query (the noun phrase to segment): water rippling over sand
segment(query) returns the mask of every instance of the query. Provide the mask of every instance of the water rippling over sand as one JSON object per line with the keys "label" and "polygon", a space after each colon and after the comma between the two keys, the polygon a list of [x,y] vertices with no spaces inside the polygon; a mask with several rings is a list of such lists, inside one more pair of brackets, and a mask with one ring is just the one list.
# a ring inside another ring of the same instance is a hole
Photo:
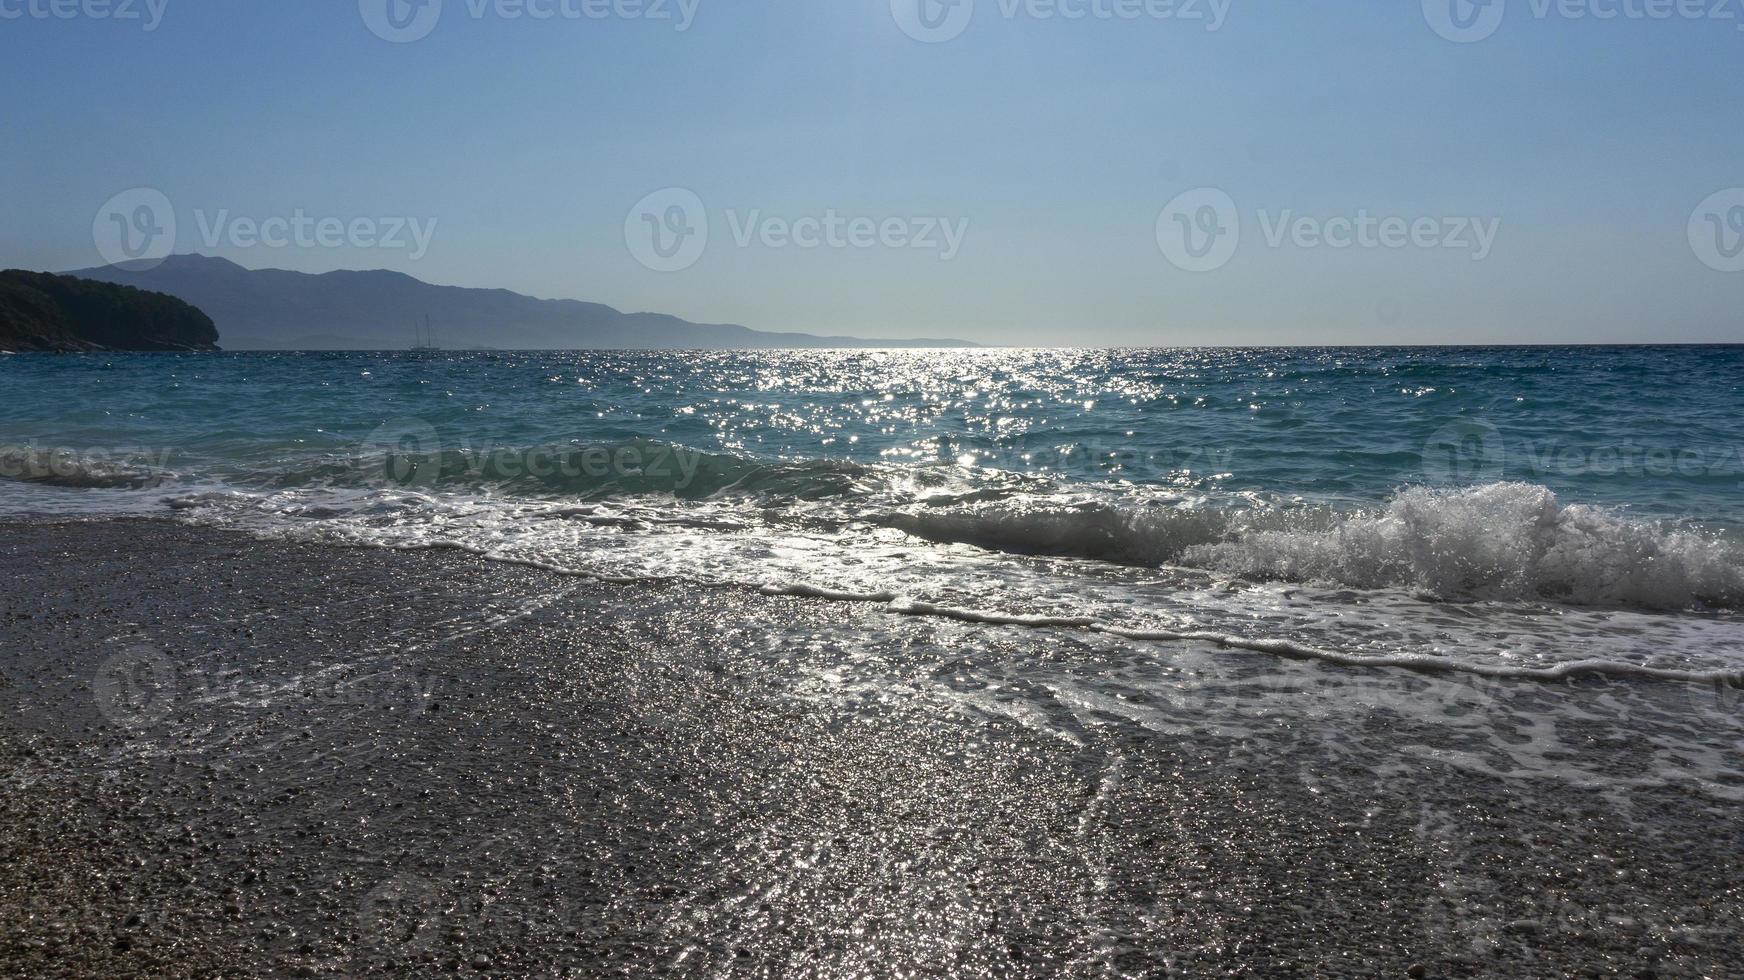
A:
{"label": "water rippling over sand", "polygon": [[1139,642],[1186,638],[1293,658],[1548,679],[1591,673],[1730,680],[1744,672],[1744,513],[1734,431],[1739,348],[1490,350],[608,353],[37,358],[7,363],[25,395],[0,411],[0,508],[10,513],[146,513],[300,539],[398,548],[443,547],[619,581],[673,579],[879,603],[894,613],[1093,633]]}

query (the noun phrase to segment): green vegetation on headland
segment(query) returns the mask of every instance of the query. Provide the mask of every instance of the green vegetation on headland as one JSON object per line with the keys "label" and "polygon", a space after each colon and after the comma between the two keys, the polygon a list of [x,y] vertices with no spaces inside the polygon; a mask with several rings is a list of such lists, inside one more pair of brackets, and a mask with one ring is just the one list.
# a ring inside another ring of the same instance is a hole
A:
{"label": "green vegetation on headland", "polygon": [[217,351],[218,329],[203,311],[177,298],[160,293],[73,277],[16,270],[0,271],[0,351]]}

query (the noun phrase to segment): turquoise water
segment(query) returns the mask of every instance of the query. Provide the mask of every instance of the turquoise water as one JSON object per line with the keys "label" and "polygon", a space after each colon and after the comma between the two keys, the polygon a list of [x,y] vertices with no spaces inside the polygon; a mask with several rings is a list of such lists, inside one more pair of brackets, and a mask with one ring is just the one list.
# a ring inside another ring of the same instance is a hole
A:
{"label": "turquoise water", "polygon": [[896,611],[1059,623],[1063,628],[1196,633],[1339,655],[1438,659],[1532,671],[1590,659],[1676,671],[1744,665],[1736,610],[1744,605],[1744,439],[1739,430],[1744,347],[1261,350],[97,355],[0,358],[0,508],[9,513],[153,513],[289,536],[392,546],[446,545],[618,579],[674,577],[887,602]]}

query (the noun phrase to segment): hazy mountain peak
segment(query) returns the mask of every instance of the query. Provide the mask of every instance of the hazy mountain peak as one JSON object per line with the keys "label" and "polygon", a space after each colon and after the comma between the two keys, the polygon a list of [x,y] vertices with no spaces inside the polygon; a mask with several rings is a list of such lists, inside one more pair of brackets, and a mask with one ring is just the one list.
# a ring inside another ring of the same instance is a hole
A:
{"label": "hazy mountain peak", "polygon": [[195,253],[180,253],[168,256],[162,260],[159,268],[180,271],[199,271],[215,274],[247,273],[248,269],[226,258]]}
{"label": "hazy mountain peak", "polygon": [[436,285],[393,270],[335,270],[321,275],[274,269],[250,270],[227,259],[194,253],[171,256],[152,270],[135,272],[112,266],[75,271],[71,275],[166,293],[199,307],[216,322],[226,349],[400,349],[414,345],[428,317],[437,344],[451,348],[550,349],[635,349],[835,347],[967,347],[976,345],[956,340],[878,340],[764,332],[733,324],[697,324],[667,314],[624,313],[605,305],[578,300],[544,300],[504,290]]}

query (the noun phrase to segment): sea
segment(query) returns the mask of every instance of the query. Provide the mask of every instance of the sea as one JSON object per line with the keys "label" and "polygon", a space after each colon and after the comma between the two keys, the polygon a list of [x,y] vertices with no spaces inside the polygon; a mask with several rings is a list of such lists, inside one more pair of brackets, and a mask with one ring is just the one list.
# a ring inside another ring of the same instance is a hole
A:
{"label": "sea", "polygon": [[399,547],[441,545],[618,580],[678,579],[884,603],[899,611],[1125,631],[1208,634],[1235,645],[1280,644],[1358,657],[1442,658],[1457,666],[1514,671],[1603,662],[1685,673],[1744,669],[1744,347],[417,353],[11,356],[0,363],[0,505],[8,515],[150,513],[298,538]]}
{"label": "sea", "polygon": [[[1111,713],[1162,731],[1191,692],[1257,683],[1268,691],[1314,689],[1327,676],[1388,678],[1363,696],[1403,711],[1424,711],[1414,679],[1443,673],[1464,679],[1434,710],[1453,720],[1509,683],[1556,687],[1656,683],[1700,691],[1685,722],[1705,727],[1718,754],[1744,745],[1733,688],[1744,680],[1744,346],[282,353],[14,355],[0,358],[0,515],[11,517],[153,516],[292,540],[395,549],[444,548],[620,583],[682,583],[876,605],[898,639],[904,620],[954,620],[959,638],[1023,629],[1083,656],[975,666],[973,650],[941,650],[932,666],[889,677],[850,651],[816,667],[817,697],[919,685],[970,709],[1072,732]],[[1545,769],[1555,747],[1490,735],[1510,766]],[[1744,799],[1744,783],[1717,761],[1698,777]]]}

